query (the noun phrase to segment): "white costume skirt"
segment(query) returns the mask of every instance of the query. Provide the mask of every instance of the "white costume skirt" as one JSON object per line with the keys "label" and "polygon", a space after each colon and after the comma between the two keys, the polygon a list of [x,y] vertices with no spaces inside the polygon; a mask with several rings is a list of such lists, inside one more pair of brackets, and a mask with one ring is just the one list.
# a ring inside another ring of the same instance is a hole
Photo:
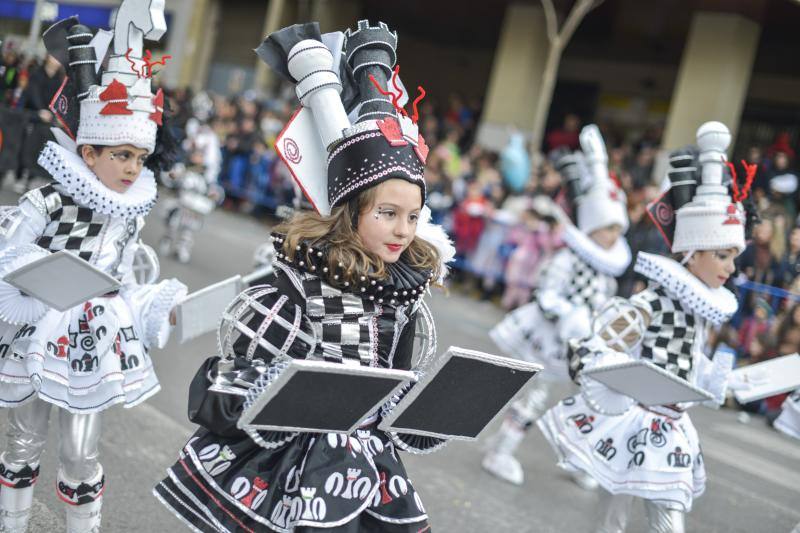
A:
{"label": "white costume skirt", "polygon": [[62,313],[51,308],[36,323],[22,326],[0,323],[0,407],[15,407],[38,396],[44,400],[75,413],[98,412],[120,402],[130,408],[158,392],[159,385],[142,333],[143,325],[138,324],[127,300],[119,295],[98,297]]}
{"label": "white costume skirt", "polygon": [[502,321],[490,330],[490,337],[506,356],[544,365],[544,370],[540,378],[550,381],[569,381],[568,368],[568,362],[566,358],[566,346],[559,340],[554,322],[546,318],[538,305],[535,301],[522,306],[507,314]]}
{"label": "white costume skirt", "polygon": [[704,493],[706,477],[703,458],[696,430],[686,412],[676,420],[635,405],[622,415],[614,416],[600,414],[590,408],[580,394],[563,399],[536,422],[557,454],[560,466],[569,471],[582,471],[590,475],[612,494],[627,494],[653,501],[669,508],[687,512],[691,510],[693,499]]}
{"label": "white costume skirt", "polygon": [[794,438],[800,439],[800,390],[797,390],[786,398],[782,405],[782,411],[778,418],[774,421],[774,427],[780,431]]}

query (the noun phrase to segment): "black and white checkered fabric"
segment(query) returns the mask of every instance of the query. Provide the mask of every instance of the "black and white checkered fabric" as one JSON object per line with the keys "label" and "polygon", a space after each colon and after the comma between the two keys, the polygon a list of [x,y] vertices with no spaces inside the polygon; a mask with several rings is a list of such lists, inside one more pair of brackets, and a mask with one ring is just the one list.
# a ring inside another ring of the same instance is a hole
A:
{"label": "black and white checkered fabric", "polygon": [[37,240],[36,244],[53,252],[66,250],[76,254],[81,258],[90,262],[100,246],[100,234],[104,226],[109,221],[109,216],[95,212],[89,208],[78,206],[71,197],[56,190],[53,185],[46,185],[28,192],[24,197],[32,202],[47,218],[46,227],[41,237]]}
{"label": "black and white checkered fabric", "polygon": [[219,333],[219,339],[222,356],[227,359],[231,359],[235,356],[244,356],[247,360],[260,359],[267,363],[276,358],[287,357],[304,359],[312,353],[316,342],[308,320],[303,315],[303,310],[300,304],[282,292],[280,288],[269,285],[258,285],[250,288],[239,294],[223,313]]}
{"label": "black and white checkered fabric", "polygon": [[657,365],[682,378],[686,379],[692,368],[692,348],[697,327],[695,315],[686,312],[678,300],[670,296],[663,287],[658,285],[650,287],[635,297],[647,306],[650,317],[650,323],[644,334],[641,356],[650,360]]}
{"label": "black and white checkered fabric", "polygon": [[376,303],[356,294],[340,291],[313,275],[303,275],[303,288],[306,298],[306,312],[319,341],[314,355],[327,361],[356,364],[366,366],[377,366],[378,358],[378,327],[377,320],[380,313]]}
{"label": "black and white checkered fabric", "polygon": [[604,279],[608,276],[601,274],[583,260],[570,249],[565,249],[568,251],[572,266],[572,276],[566,289],[565,298],[571,302],[574,306],[589,306],[590,309],[595,310],[609,297],[608,291],[609,283]]}

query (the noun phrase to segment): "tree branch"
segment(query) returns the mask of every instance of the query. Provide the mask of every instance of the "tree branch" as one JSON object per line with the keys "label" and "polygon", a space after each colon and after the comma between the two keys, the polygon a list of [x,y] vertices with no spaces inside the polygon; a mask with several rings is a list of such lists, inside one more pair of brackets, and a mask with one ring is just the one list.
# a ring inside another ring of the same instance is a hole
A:
{"label": "tree branch", "polygon": [[577,27],[589,11],[591,11],[595,7],[595,0],[578,0],[569,14],[559,34],[559,38],[564,44],[568,43]]}
{"label": "tree branch", "polygon": [[552,0],[541,0],[541,1],[545,16],[546,28],[547,36],[548,40],[552,46],[558,37],[558,24],[557,17]]}

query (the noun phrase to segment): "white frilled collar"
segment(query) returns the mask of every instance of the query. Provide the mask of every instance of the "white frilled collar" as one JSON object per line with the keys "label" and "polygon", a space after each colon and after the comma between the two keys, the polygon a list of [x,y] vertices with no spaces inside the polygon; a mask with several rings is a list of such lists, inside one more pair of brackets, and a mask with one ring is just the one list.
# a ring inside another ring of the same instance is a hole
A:
{"label": "white frilled collar", "polygon": [[594,269],[603,274],[614,277],[622,275],[628,267],[631,261],[631,252],[626,239],[621,236],[609,250],[603,248],[572,224],[566,224],[564,230],[563,239],[567,246]]}
{"label": "white frilled collar", "polygon": [[136,216],[145,216],[155,204],[157,197],[156,182],[152,170],[143,168],[138,178],[125,193],[118,193],[104,186],[79,155],[49,140],[39,156],[38,162],[54,179],[60,186],[64,193],[68,194],[78,204],[100,213],[117,217],[130,218]]}
{"label": "white frilled collar", "polygon": [[709,287],[677,261],[667,257],[643,252],[639,252],[634,270],[650,280],[660,284],[677,297],[679,301],[693,312],[717,326],[727,322],[738,309],[738,303],[734,294],[724,287],[713,289]]}

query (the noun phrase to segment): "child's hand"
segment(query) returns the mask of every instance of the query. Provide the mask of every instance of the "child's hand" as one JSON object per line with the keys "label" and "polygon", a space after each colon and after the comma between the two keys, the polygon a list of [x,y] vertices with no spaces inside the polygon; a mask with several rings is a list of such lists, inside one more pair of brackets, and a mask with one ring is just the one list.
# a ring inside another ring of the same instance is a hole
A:
{"label": "child's hand", "polygon": [[171,326],[175,326],[177,321],[176,310],[176,308],[173,308],[170,313],[169,320],[169,322]]}

